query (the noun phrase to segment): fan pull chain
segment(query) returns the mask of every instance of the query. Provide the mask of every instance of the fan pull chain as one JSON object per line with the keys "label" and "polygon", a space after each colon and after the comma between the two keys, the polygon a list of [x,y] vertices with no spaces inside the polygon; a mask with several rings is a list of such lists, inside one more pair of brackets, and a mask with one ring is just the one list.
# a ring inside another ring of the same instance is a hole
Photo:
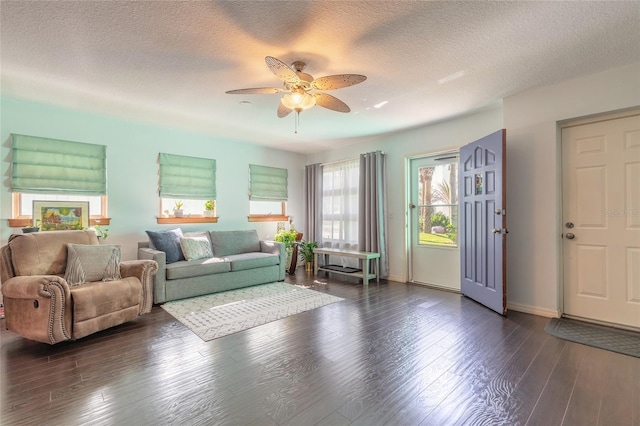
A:
{"label": "fan pull chain", "polygon": [[293,133],[297,134],[298,133],[299,121],[300,112],[298,111],[296,111],[295,120],[295,132]]}

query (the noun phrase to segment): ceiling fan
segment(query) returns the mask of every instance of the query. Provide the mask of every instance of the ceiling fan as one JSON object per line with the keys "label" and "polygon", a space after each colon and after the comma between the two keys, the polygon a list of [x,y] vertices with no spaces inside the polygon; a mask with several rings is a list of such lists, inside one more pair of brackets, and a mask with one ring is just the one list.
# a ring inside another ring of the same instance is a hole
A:
{"label": "ceiling fan", "polygon": [[[318,91],[332,90],[351,86],[365,81],[367,77],[359,74],[343,74],[326,76],[315,79],[310,75],[303,72],[306,65],[303,61],[294,61],[291,67],[275,57],[266,56],[265,61],[270,70],[283,82],[284,88],[269,87],[240,89],[227,91],[226,94],[264,94],[287,93],[282,98],[277,111],[278,117],[283,118],[295,110],[298,117],[300,112],[316,105],[335,111],[345,113],[350,112],[349,106],[334,96]],[[296,121],[296,134],[297,132],[297,119]]]}

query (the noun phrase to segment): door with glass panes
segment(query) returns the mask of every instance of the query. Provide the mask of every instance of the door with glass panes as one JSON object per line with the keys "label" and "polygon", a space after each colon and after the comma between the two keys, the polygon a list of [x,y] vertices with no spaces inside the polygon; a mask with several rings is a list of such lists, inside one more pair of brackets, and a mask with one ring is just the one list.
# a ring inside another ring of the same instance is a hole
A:
{"label": "door with glass panes", "polygon": [[460,289],[459,253],[457,240],[458,220],[458,157],[456,152],[427,157],[410,159],[409,218],[409,278],[410,282],[456,290]]}

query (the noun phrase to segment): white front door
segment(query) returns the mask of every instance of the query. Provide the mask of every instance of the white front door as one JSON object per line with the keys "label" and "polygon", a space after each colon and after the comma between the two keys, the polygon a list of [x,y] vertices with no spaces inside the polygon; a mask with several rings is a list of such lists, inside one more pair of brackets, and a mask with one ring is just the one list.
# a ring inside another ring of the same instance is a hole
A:
{"label": "white front door", "polygon": [[563,258],[564,314],[609,323],[640,328],[640,115],[636,115],[570,127],[562,129],[563,205]]}
{"label": "white front door", "polygon": [[410,253],[409,282],[420,283],[452,290],[460,290],[459,269],[459,251],[457,241],[458,215],[457,187],[458,161],[457,152],[429,157],[410,159],[409,200],[409,229]]}

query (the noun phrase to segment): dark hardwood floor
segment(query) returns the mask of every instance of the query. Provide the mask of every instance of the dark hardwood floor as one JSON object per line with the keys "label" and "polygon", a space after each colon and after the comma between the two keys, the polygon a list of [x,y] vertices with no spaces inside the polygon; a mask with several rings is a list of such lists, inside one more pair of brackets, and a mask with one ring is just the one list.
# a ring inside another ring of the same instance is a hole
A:
{"label": "dark hardwood floor", "polygon": [[316,278],[301,271],[286,281],[345,298],[339,302],[206,343],[159,307],[133,322],[75,341],[52,346],[28,341],[4,329],[4,320],[0,320],[1,368],[0,389],[2,425],[490,425],[640,425],[640,359],[563,341],[545,333],[546,318],[511,311],[506,319],[457,294],[400,283],[372,283],[367,290],[352,280]]}

